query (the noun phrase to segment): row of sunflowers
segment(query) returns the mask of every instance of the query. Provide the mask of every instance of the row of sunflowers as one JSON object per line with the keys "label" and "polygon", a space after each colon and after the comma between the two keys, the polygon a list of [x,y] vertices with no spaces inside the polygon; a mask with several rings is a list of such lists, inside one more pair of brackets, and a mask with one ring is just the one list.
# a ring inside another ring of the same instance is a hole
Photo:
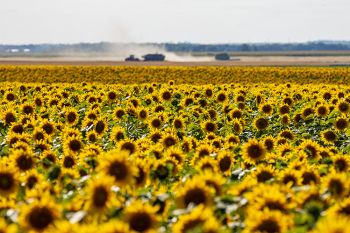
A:
{"label": "row of sunflowers", "polygon": [[[191,83],[186,83],[195,68],[168,67],[154,68],[46,67],[6,67],[8,74],[2,70],[0,78],[22,81],[25,70],[34,70],[26,76],[46,75],[49,82],[2,82],[0,90],[0,232],[88,232],[122,233],[127,232],[244,232],[271,233],[282,232],[350,232],[350,157],[350,86],[343,84],[349,75],[346,68],[198,68],[203,78],[192,77]],[[130,72],[127,82],[140,81],[134,84],[111,84],[110,76],[100,82],[91,82],[83,77],[102,69]],[[62,78],[64,70],[71,72],[63,82],[50,82],[51,77]],[[277,74],[292,71],[289,78],[275,82]],[[172,74],[185,70],[189,76],[171,80]],[[234,75],[230,83],[231,69],[248,74],[252,77]],[[72,74],[83,83],[68,83]],[[270,69],[272,74],[265,73],[266,83],[262,74]],[[138,76],[143,68],[147,74]],[[146,84],[146,76],[153,82]],[[316,80],[313,75],[323,75]]]}

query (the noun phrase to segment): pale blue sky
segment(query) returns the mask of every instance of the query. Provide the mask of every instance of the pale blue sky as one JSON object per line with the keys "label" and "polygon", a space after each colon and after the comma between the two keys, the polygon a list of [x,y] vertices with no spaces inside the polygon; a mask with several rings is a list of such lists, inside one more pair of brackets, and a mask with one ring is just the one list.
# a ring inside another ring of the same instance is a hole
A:
{"label": "pale blue sky", "polygon": [[181,42],[185,41],[207,43],[234,42],[298,42],[322,39],[343,40],[350,40],[350,0],[0,0],[0,43],[9,43],[13,44],[26,43],[65,43],[106,41],[125,42]]}

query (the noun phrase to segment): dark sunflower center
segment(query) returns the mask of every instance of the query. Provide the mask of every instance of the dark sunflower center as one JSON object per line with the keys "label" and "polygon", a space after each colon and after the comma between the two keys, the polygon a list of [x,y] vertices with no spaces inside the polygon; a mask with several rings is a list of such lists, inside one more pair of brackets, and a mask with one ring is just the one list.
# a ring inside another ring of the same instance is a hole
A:
{"label": "dark sunflower center", "polygon": [[302,184],[305,185],[311,184],[312,182],[316,183],[317,182],[317,178],[313,172],[304,172],[302,176],[303,179]]}
{"label": "dark sunflower center", "polygon": [[68,122],[73,123],[76,119],[77,117],[75,113],[71,112],[67,115],[67,118]]}
{"label": "dark sunflower center", "polygon": [[19,156],[16,161],[17,163],[17,165],[20,169],[21,170],[25,171],[31,169],[33,165],[33,162],[31,157],[29,156],[21,155],[23,156]]}
{"label": "dark sunflower center", "polygon": [[164,141],[165,146],[168,147],[172,146],[176,144],[176,140],[172,137],[166,137]]}
{"label": "dark sunflower center", "polygon": [[226,171],[230,168],[231,164],[231,159],[227,156],[223,157],[219,162],[219,166],[221,171],[225,172]]}
{"label": "dark sunflower center", "polygon": [[37,182],[38,181],[37,177],[33,176],[30,176],[27,180],[27,187],[30,189],[32,189]]}
{"label": "dark sunflower center", "polygon": [[276,233],[280,232],[280,227],[277,222],[271,219],[266,219],[268,220],[263,220],[255,229],[255,231],[259,232],[270,233]]}
{"label": "dark sunflower center", "polygon": [[194,220],[190,220],[185,223],[183,227],[183,232],[187,232],[193,230],[198,227],[202,225],[203,224],[203,220],[201,219],[192,219]]}
{"label": "dark sunflower center", "polygon": [[70,141],[69,146],[69,147],[72,151],[77,152],[81,149],[81,144],[79,140],[74,139]]}
{"label": "dark sunflower center", "polygon": [[260,149],[259,145],[251,145],[250,147],[249,145],[248,152],[248,156],[251,158],[255,159],[259,158],[262,154],[261,147]]}
{"label": "dark sunflower center", "polygon": [[0,190],[6,191],[9,190],[13,187],[14,183],[14,179],[12,175],[8,173],[0,173]]}
{"label": "dark sunflower center", "polygon": [[162,180],[166,179],[169,175],[169,171],[167,167],[162,165],[161,165],[159,166],[158,166],[155,172],[157,178],[161,180]]}
{"label": "dark sunflower center", "polygon": [[98,121],[98,123],[96,125],[96,132],[100,134],[101,133],[104,131],[105,127],[105,125],[103,121]]}
{"label": "dark sunflower center", "polygon": [[147,213],[140,212],[134,214],[131,217],[129,224],[131,229],[139,232],[143,232],[151,228],[152,226],[152,220],[151,216]]}
{"label": "dark sunflower center", "polygon": [[271,179],[273,177],[272,173],[271,173],[268,171],[261,171],[261,172],[257,174],[257,178],[258,182],[264,182]]}
{"label": "dark sunflower center", "polygon": [[184,199],[185,206],[188,206],[188,204],[193,203],[196,205],[198,205],[206,202],[206,197],[205,193],[202,189],[198,188],[194,188],[190,190],[185,194]]}
{"label": "dark sunflower center", "polygon": [[63,162],[64,167],[69,168],[73,167],[75,163],[74,159],[72,157],[68,156],[67,155],[64,159],[64,164]]}
{"label": "dark sunflower center", "polygon": [[123,180],[127,177],[128,173],[128,170],[125,164],[121,162],[118,161],[114,161],[110,166],[108,172],[108,174],[112,176],[117,180]]}
{"label": "dark sunflower center", "polygon": [[109,195],[107,190],[103,186],[99,186],[94,189],[93,200],[94,206],[98,208],[103,208],[105,205],[108,199],[108,195]]}
{"label": "dark sunflower center", "polygon": [[135,146],[136,145],[131,142],[125,142],[121,147],[122,150],[126,150],[130,152],[130,154],[131,154],[135,153],[136,149]]}
{"label": "dark sunflower center", "polygon": [[344,186],[342,182],[336,179],[332,179],[329,183],[329,187],[328,185],[330,192],[331,192],[336,195],[341,195],[344,191]]}
{"label": "dark sunflower center", "polygon": [[45,229],[46,228],[52,223],[54,219],[50,209],[49,209],[45,207],[37,207],[33,209],[32,210],[28,216],[28,220],[31,226],[35,229],[40,231]]}

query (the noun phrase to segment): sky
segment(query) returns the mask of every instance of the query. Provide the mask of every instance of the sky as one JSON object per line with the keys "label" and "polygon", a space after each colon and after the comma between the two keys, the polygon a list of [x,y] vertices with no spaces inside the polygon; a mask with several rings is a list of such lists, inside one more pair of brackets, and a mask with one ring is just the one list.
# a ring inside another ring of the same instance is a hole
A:
{"label": "sky", "polygon": [[350,20],[350,0],[344,0],[29,0],[0,0],[0,44],[59,43],[98,42],[104,41],[109,42],[182,42],[205,43],[241,43],[264,42],[301,42],[317,40],[350,40],[350,28],[348,24]]}

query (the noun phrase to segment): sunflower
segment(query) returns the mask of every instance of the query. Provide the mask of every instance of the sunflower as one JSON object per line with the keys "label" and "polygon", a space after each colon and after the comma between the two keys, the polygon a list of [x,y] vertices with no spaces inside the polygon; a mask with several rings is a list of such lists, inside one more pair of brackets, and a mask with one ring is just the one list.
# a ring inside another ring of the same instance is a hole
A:
{"label": "sunflower", "polygon": [[35,109],[33,105],[29,104],[23,104],[21,107],[21,109],[22,113],[26,115],[30,115],[33,114]]}
{"label": "sunflower", "polygon": [[337,106],[337,109],[342,113],[348,113],[350,109],[350,106],[348,102],[344,101],[340,102]]}
{"label": "sunflower", "polygon": [[312,233],[346,233],[350,232],[350,222],[348,218],[349,217],[339,216],[330,215],[323,218],[319,221],[317,222],[316,227],[313,229]]}
{"label": "sunflower", "polygon": [[228,98],[226,93],[224,92],[219,92],[218,94],[217,92],[216,98],[217,102],[222,103],[226,101],[227,99]]}
{"label": "sunflower", "polygon": [[343,155],[338,155],[332,158],[334,166],[334,169],[338,172],[344,172],[348,171],[348,170],[350,166],[350,162],[348,157]]}
{"label": "sunflower", "polygon": [[176,148],[170,148],[169,150],[168,148],[164,154],[164,157],[167,158],[174,158],[177,162],[179,165],[183,164],[185,157],[185,156],[181,150]]}
{"label": "sunflower", "polygon": [[16,112],[15,110],[11,108],[1,112],[1,117],[3,121],[4,121],[7,126],[9,126],[13,123],[16,122]]}
{"label": "sunflower", "polygon": [[329,109],[328,107],[324,105],[319,105],[321,106],[318,106],[316,110],[316,114],[321,117],[326,117],[329,113]]}
{"label": "sunflower", "polygon": [[29,170],[33,168],[35,165],[34,154],[30,151],[18,150],[14,150],[11,154],[11,158],[16,166],[19,170],[24,172]]}
{"label": "sunflower", "polygon": [[88,184],[86,188],[87,198],[87,210],[91,211],[93,213],[103,213],[111,206],[113,198],[112,195],[111,189],[114,182],[113,183],[113,178],[107,176],[103,176],[101,177],[97,177],[89,180]]}
{"label": "sunflower", "polygon": [[299,147],[299,150],[305,153],[309,159],[317,160],[321,158],[320,153],[321,147],[315,142],[311,140],[307,139],[303,141]]}
{"label": "sunflower", "polygon": [[217,159],[216,158],[218,169],[222,174],[229,175],[234,162],[232,154],[226,151],[221,151],[223,152],[219,152]]}
{"label": "sunflower", "polygon": [[65,111],[65,122],[69,124],[70,125],[74,125],[78,122],[79,118],[79,116],[77,110],[73,108],[66,108]]}
{"label": "sunflower", "polygon": [[102,172],[106,175],[114,178],[114,180],[117,185],[121,185],[124,186],[132,183],[133,179],[137,172],[136,168],[132,165],[128,159],[129,155],[130,154],[126,151],[112,150],[101,155],[101,160],[98,166],[98,171]]}
{"label": "sunflower", "polygon": [[290,216],[280,213],[282,212],[276,211],[270,211],[266,209],[263,211],[257,211],[251,212],[247,215],[247,219],[245,220],[245,224],[246,226],[243,232],[246,233],[280,233],[287,232],[287,231],[292,225],[293,221]]}
{"label": "sunflower", "polygon": [[207,206],[211,205],[212,201],[212,191],[210,187],[206,185],[205,181],[197,177],[186,181],[185,185],[179,188],[179,190],[176,195],[176,197],[177,203],[180,208],[186,208],[191,203],[197,206],[198,205],[202,204],[206,206]]}
{"label": "sunflower", "polygon": [[242,133],[243,129],[243,126],[241,121],[236,119],[234,120],[233,120],[232,124],[232,128],[235,133],[238,134]]}
{"label": "sunflower", "polygon": [[273,178],[274,178],[276,172],[273,166],[269,165],[268,166],[264,165],[259,165],[256,170],[253,174],[253,175],[256,179],[258,183],[263,183],[272,179]]}
{"label": "sunflower", "polygon": [[66,153],[67,154],[76,154],[80,153],[83,148],[83,142],[76,136],[74,136],[69,138],[64,141],[64,150]]}
{"label": "sunflower", "polygon": [[343,173],[331,173],[324,177],[322,182],[323,188],[327,191],[335,198],[340,198],[344,196],[348,193],[348,180],[345,174]]}
{"label": "sunflower", "polygon": [[[129,226],[128,224],[118,220],[109,220],[108,222],[101,224],[99,224],[98,229],[95,230],[106,233],[132,233],[132,231],[130,231]],[[66,232],[69,233],[71,232]],[[82,230],[81,232],[83,232]]]}
{"label": "sunflower", "polygon": [[122,119],[122,117],[126,114],[123,108],[119,107],[118,107],[114,109],[113,116],[114,120],[118,121]]}
{"label": "sunflower", "polygon": [[22,176],[22,180],[26,188],[30,190],[34,188],[35,188],[36,185],[41,183],[44,179],[43,175],[34,170],[33,170],[29,172],[23,177]]}
{"label": "sunflower", "polygon": [[19,215],[20,221],[19,219],[20,224],[24,229],[28,229],[32,232],[45,232],[54,227],[54,223],[60,216],[60,211],[58,206],[51,200],[45,196],[39,200],[33,202],[29,205],[23,206],[20,216]]}
{"label": "sunflower", "polygon": [[320,178],[318,172],[315,168],[307,167],[306,168],[304,167],[301,172],[302,185],[308,185],[319,184],[320,180]]}
{"label": "sunflower", "polygon": [[289,169],[287,169],[282,172],[279,173],[279,177],[282,184],[287,185],[294,186],[298,186],[300,183],[300,172],[295,170]]}
{"label": "sunflower", "polygon": [[331,144],[335,142],[337,138],[337,137],[336,133],[331,130],[325,130],[321,132],[321,138],[323,142],[327,144]]}
{"label": "sunflower", "polygon": [[275,141],[273,137],[272,136],[268,136],[263,139],[263,143],[267,151],[268,152],[274,151],[273,150],[275,146]]}
{"label": "sunflower", "polygon": [[162,142],[165,148],[168,148],[173,146],[177,144],[178,142],[178,140],[176,136],[172,133],[167,133],[162,136]]}
{"label": "sunflower", "polygon": [[264,159],[266,154],[266,150],[264,144],[260,142],[255,139],[251,139],[243,145],[242,152],[242,156],[245,162],[249,163],[250,164],[255,164],[260,161]]}
{"label": "sunflower", "polygon": [[162,122],[161,117],[157,116],[153,117],[148,120],[148,123],[151,129],[160,129],[163,125],[163,120]]}
{"label": "sunflower", "polygon": [[16,174],[17,170],[12,166],[8,166],[6,165],[2,162],[0,162],[0,195],[5,197],[16,193],[18,186],[19,183],[17,173]]}
{"label": "sunflower", "polygon": [[157,211],[157,207],[154,207],[147,204],[145,204],[139,201],[135,201],[125,208],[125,221],[129,226],[130,230],[137,232],[152,232],[156,230],[158,224],[158,220],[156,214],[155,214]]}
{"label": "sunflower", "polygon": [[17,231],[17,227],[13,224],[7,224],[5,220],[6,219],[0,218],[0,228],[2,233],[16,233]]}
{"label": "sunflower", "polygon": [[173,127],[178,130],[183,130],[184,126],[184,119],[180,117],[178,117],[174,119],[172,125],[173,123]]}
{"label": "sunflower", "polygon": [[172,232],[176,233],[193,232],[212,233],[216,233],[220,232],[220,224],[218,220],[216,219],[214,214],[212,210],[202,205],[199,205],[189,213],[184,215],[180,216],[178,221],[176,222],[172,228]]}
{"label": "sunflower", "polygon": [[254,127],[258,130],[263,130],[267,128],[269,124],[268,119],[267,119],[264,117],[258,117],[260,118],[256,118],[254,121]]}
{"label": "sunflower", "polygon": [[270,104],[265,104],[260,107],[260,111],[261,111],[266,114],[269,115],[271,115],[273,112],[273,106]]}
{"label": "sunflower", "polygon": [[347,217],[347,219],[350,215],[350,198],[347,198],[343,200],[336,203],[331,208],[327,210],[327,214],[335,216],[340,216]]}
{"label": "sunflower", "polygon": [[342,118],[338,118],[334,123],[334,126],[336,130],[341,131],[343,131],[349,127],[349,123],[348,119],[344,118],[340,117]]}
{"label": "sunflower", "polygon": [[128,154],[133,154],[137,152],[138,151],[138,147],[136,143],[135,142],[128,139],[127,140],[123,140],[119,142],[118,141],[118,145],[121,151],[122,150],[127,151],[130,153]]}
{"label": "sunflower", "polygon": [[214,122],[208,121],[206,121],[202,123],[202,127],[204,130],[204,131],[208,133],[215,132],[217,128],[217,124]]}

